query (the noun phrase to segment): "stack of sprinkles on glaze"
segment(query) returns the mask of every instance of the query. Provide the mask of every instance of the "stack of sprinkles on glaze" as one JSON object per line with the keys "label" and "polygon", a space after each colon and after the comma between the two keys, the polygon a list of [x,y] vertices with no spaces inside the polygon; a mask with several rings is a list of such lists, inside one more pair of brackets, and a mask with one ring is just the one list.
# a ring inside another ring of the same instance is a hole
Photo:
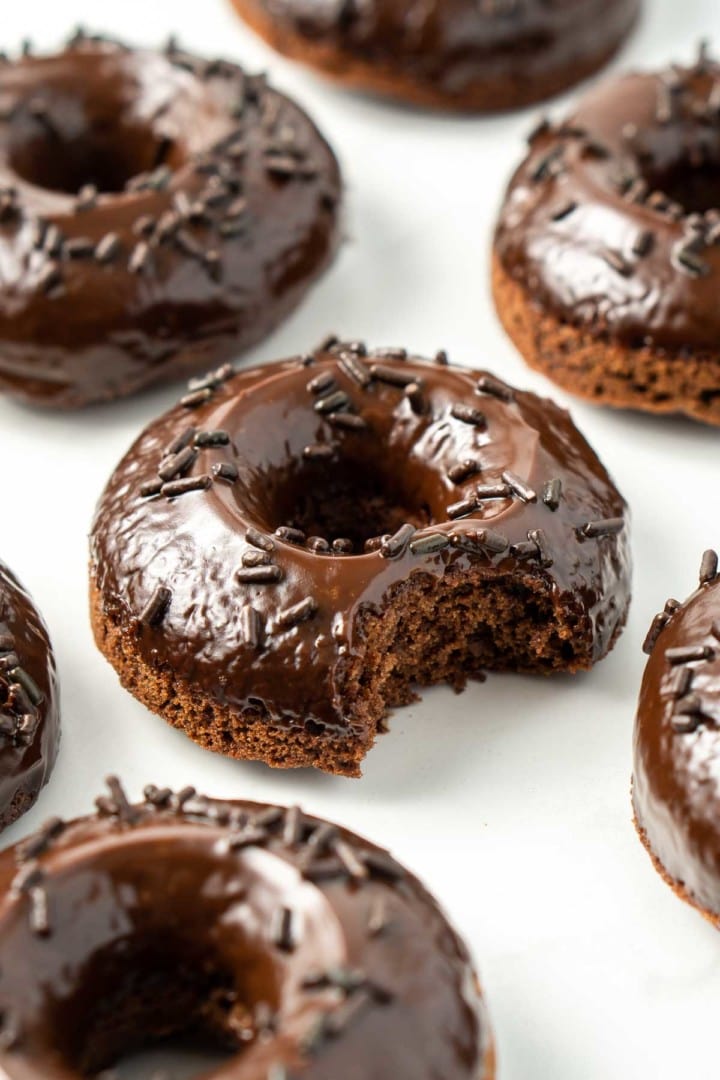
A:
{"label": "stack of sprinkles on glaze", "polygon": [[710,921],[720,928],[720,580],[717,554],[709,549],[701,560],[699,589],[683,604],[671,598],[653,621],[644,646],[649,657],[642,684],[635,727],[633,797],[636,823],[641,838],[659,872],[677,894],[701,911]]}
{"label": "stack of sprinkles on glaze", "polygon": [[120,1056],[153,1041],[194,1030],[227,1051],[229,1060],[211,1073],[218,1080],[373,1080],[381,1075],[406,1080],[492,1080],[494,1069],[492,1039],[484,1002],[466,949],[424,887],[388,853],[344,829],[304,814],[299,808],[207,799],[188,788],[178,792],[150,786],[141,803],[131,803],[118,779],[110,778],[108,793],[97,800],[98,815],[67,823],[56,818],[21,844],[0,854],[0,1070],[32,1080],[73,1080],[112,1067]]}
{"label": "stack of sprinkles on glaze", "polygon": [[488,669],[547,673],[587,669],[611,648],[626,619],[631,582],[626,506],[598,459],[565,413],[550,402],[512,388],[488,373],[448,366],[444,352],[433,363],[409,356],[404,349],[376,349],[332,338],[313,354],[236,373],[225,368],[196,383],[178,406],[147,427],[117,468],[99,504],[91,540],[92,619],[97,643],[131,693],[204,746],[235,757],[256,758],[278,767],[311,766],[355,776],[389,709],[413,701],[416,686],[445,681],[459,688]]}
{"label": "stack of sprinkles on glaze", "polygon": [[720,276],[720,196],[716,177],[720,164],[720,68],[702,48],[695,66],[614,78],[591,90],[566,121],[556,124],[544,121],[531,133],[529,154],[512,179],[495,237],[494,290],[499,316],[528,363],[571,391],[598,403],[662,413],[683,413],[707,423],[720,424],[720,322],[717,299]]}
{"label": "stack of sprinkles on glaze", "polygon": [[332,259],[339,241],[340,174],[334,155],[308,116],[295,104],[232,62],[196,58],[171,41],[164,52],[131,49],[111,40],[79,32],[59,54],[0,61],[0,258],[4,267],[0,293],[0,391],[32,403],[65,409],[131,394],[159,381],[186,377],[236,355],[268,334],[295,306]]}

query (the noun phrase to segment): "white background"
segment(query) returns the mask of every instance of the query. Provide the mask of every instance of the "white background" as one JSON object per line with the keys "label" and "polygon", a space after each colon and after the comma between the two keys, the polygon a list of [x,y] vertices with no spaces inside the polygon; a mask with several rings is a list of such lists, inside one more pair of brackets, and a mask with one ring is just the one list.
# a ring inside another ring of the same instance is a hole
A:
{"label": "white background", "polygon": [[[488,996],[499,1049],[501,1080],[717,1080],[720,997],[720,943],[717,934],[663,885],[633,833],[629,796],[633,715],[644,659],[640,646],[650,618],[670,594],[683,598],[693,588],[702,549],[720,543],[717,432],[684,422],[600,411],[571,400],[526,368],[497,324],[488,290],[488,255],[496,208],[537,110],[498,119],[458,119],[417,113],[348,96],[283,61],[250,35],[224,0],[19,0],[3,0],[0,47],[15,47],[23,35],[52,46],[77,22],[151,45],[176,31],[187,48],[269,70],[275,82],[307,106],[341,157],[347,184],[347,241],[336,265],[293,318],[246,359],[269,360],[306,349],[331,330],[379,344],[403,344],[426,354],[445,346],[454,362],[482,366],[571,405],[576,421],[597,448],[633,509],[636,574],[631,621],[615,652],[589,675],[548,680],[496,676],[458,696],[440,688],[392,718],[391,729],[369,756],[362,781],[278,771],[214,757],[173,731],[128,696],[92,643],[86,610],[86,537],[95,501],[116,462],[139,430],[178,396],[174,387],[110,407],[64,416],[40,414],[0,400],[0,554],[32,589],[52,629],[62,680],[64,735],[59,765],[37,808],[4,837],[14,842],[50,815],[88,812],[107,772],[118,771],[135,794],[147,780],[177,786],[191,783],[210,794],[302,803],[310,811],[333,818],[388,846],[430,885],[472,946]],[[690,59],[700,36],[720,38],[719,0],[647,0],[643,24],[614,67]]]}

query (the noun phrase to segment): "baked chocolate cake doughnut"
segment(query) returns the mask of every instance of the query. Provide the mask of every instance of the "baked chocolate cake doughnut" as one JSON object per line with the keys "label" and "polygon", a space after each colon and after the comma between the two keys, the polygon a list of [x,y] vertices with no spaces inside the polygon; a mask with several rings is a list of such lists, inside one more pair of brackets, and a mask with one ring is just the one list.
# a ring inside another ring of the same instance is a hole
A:
{"label": "baked chocolate cake doughnut", "polygon": [[331,149],[299,107],[232,63],[200,60],[170,44],[164,53],[130,50],[115,42],[79,34],[61,54],[0,62],[0,390],[28,402],[65,409],[116,398],[158,382],[183,377],[229,358],[263,338],[292,310],[333,256],[338,240],[339,170]]}
{"label": "baked chocolate cake doughnut", "polygon": [[717,299],[720,276],[720,69],[702,50],[695,66],[616,78],[592,89],[564,124],[542,123],[531,136],[528,156],[514,176],[501,213],[495,241],[494,289],[499,316],[527,362],[568,390],[598,403],[659,413],[682,413],[708,423],[720,424],[720,309]]}
{"label": "baked chocolate cake doughnut", "polygon": [[150,425],[119,464],[100,501],[91,536],[92,619],[97,643],[131,693],[199,743],[218,752],[282,767],[309,766],[355,776],[389,708],[413,701],[416,686],[446,681],[458,688],[487,669],[545,673],[587,669],[610,649],[625,620],[629,599],[629,542],[625,504],[598,459],[564,411],[532,394],[516,391],[487,373],[423,361],[394,348],[369,351],[362,344],[328,341],[314,354],[238,372],[222,371],[197,384],[179,405]]}
{"label": "baked chocolate cake doughnut", "polygon": [[31,808],[49,777],[57,756],[60,728],[55,662],[46,626],[31,598],[9,569],[0,561],[0,829],[4,829]]}
{"label": "baked chocolate cake doughnut", "polygon": [[554,95],[591,74],[608,61],[634,26],[640,7],[640,0],[484,0],[274,0],[232,0],[243,19],[281,53],[312,66],[344,85],[434,108],[473,111],[491,111],[518,108]]}
{"label": "baked chocolate cake doughnut", "polygon": [[346,830],[291,809],[245,802],[219,802],[184,791],[147,787],[143,803],[131,803],[116,778],[109,779],[110,794],[97,800],[98,815],[64,824],[56,819],[25,843],[0,854],[0,1072],[27,1080],[77,1080],[114,1065],[120,1057],[157,1040],[198,1034],[227,1052],[228,1060],[211,1073],[216,1080],[437,1080],[493,1080],[492,1040],[483,999],[466,949],[424,887],[385,851]]}
{"label": "baked chocolate cake doughnut", "polygon": [[643,679],[635,727],[633,797],[636,824],[641,838],[659,872],[675,891],[720,928],[720,796],[716,779],[720,757],[720,580],[717,553],[708,550],[701,561],[699,589],[682,605],[671,598],[653,622],[644,647],[650,655]]}

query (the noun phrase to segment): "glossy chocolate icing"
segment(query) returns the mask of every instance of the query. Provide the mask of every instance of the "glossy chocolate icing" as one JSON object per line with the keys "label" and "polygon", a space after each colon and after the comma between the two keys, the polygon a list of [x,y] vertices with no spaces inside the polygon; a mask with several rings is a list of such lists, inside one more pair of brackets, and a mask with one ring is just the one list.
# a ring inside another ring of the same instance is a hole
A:
{"label": "glossy chocolate icing", "polygon": [[[630,561],[626,504],[566,412],[532,394],[514,390],[486,373],[404,357],[404,350],[367,351],[360,343],[336,344],[310,355],[219,377],[150,425],[121,461],[102,496],[91,534],[91,576],[107,619],[122,630],[149,665],[169,668],[196,691],[232,710],[259,709],[271,724],[311,726],[320,738],[341,742],[354,732],[342,679],[363,641],[363,618],[414,575],[465,574],[478,565],[500,576],[531,574],[549,586],[554,606],[572,613],[580,667],[606,654],[624,622],[629,602]],[[296,524],[295,508],[308,494],[335,504],[349,494],[356,496],[354,554],[337,553],[337,535],[283,539],[274,530]],[[384,491],[395,518],[384,537],[377,537],[378,520],[364,520],[366,481]],[[167,456],[166,450],[209,440],[212,431],[225,441],[185,456],[184,477],[159,490],[180,459]],[[198,488],[171,497],[176,484]]]}
{"label": "glossy chocolate icing", "polygon": [[681,886],[691,901],[716,918],[720,917],[720,579],[717,575],[717,560],[708,552],[701,586],[682,606],[671,600],[656,620],[647,645],[652,648],[642,682],[635,729],[633,795],[636,819],[651,853],[658,860],[668,877]]}
{"label": "glossy chocolate icing", "polygon": [[[95,1073],[161,1031],[179,1035],[200,1018],[232,1056],[211,1074],[214,1080],[339,1080],[437,1080],[491,1080],[491,1037],[485,1009],[466,949],[424,887],[385,852],[351,833],[291,809],[202,798],[189,789],[177,794],[149,787],[145,802],[131,806],[117,781],[111,779],[111,796],[98,799],[99,815],[63,825],[55,820],[47,829],[0,856],[0,1073],[16,1080],[66,1080]],[[185,985],[187,1010],[164,1016],[162,1007]]]}
{"label": "glossy chocolate icing", "polygon": [[288,28],[311,45],[319,43],[335,48],[350,59],[381,69],[388,69],[461,106],[466,95],[492,91],[493,82],[526,87],[522,96],[533,101],[576,79],[578,68],[587,68],[595,58],[601,63],[627,33],[635,21],[640,5],[639,0],[560,0],[549,5],[546,0],[353,0],[349,3],[327,0],[240,0],[240,10],[256,11],[270,19],[278,34],[276,42],[282,47],[282,31]]}
{"label": "glossy chocolate icing", "polygon": [[9,569],[0,562],[0,827],[5,827],[31,807],[49,777],[57,756],[60,728],[55,662],[46,627],[31,598]]}
{"label": "glossy chocolate icing", "polygon": [[237,353],[265,336],[296,304],[333,255],[338,239],[339,171],[332,151],[300,108],[230,62],[199,60],[171,45],[165,53],[129,50],[116,43],[80,36],[56,57],[29,56],[0,66],[0,390],[32,402],[59,407],[74,407],[131,393],[157,381],[181,377]]}
{"label": "glossy chocolate icing", "polygon": [[512,180],[497,229],[495,248],[503,269],[524,288],[536,306],[565,322],[633,346],[649,345],[681,356],[684,350],[717,350],[720,337],[720,310],[717,304],[720,258],[720,68],[702,53],[695,66],[612,79],[591,90],[563,125],[542,125],[531,138],[529,154]]}

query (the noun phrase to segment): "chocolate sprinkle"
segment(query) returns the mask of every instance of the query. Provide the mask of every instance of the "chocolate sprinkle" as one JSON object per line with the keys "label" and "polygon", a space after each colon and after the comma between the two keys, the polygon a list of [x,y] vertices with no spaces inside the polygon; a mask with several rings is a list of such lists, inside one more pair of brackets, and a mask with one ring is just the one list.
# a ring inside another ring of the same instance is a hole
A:
{"label": "chocolate sprinkle", "polygon": [[311,444],[304,447],[303,452],[303,457],[308,460],[319,461],[328,460],[334,457],[335,451],[331,445],[327,444]]}
{"label": "chocolate sprinkle", "polygon": [[378,364],[370,364],[370,373],[374,379],[398,387],[403,388],[417,381],[416,377],[409,373],[386,365]]}
{"label": "chocolate sprinkle", "polygon": [[237,467],[231,463],[217,463],[212,466],[212,477],[225,481],[229,483],[233,483],[237,480],[239,475]]}
{"label": "chocolate sprinkle", "polygon": [[95,249],[95,257],[96,261],[102,264],[106,264],[112,261],[118,253],[120,248],[120,239],[116,233],[108,233],[100,240]]}
{"label": "chocolate sprinkle", "polygon": [[287,907],[282,907],[277,914],[276,921],[272,936],[274,945],[282,951],[288,952],[292,952],[296,949],[295,934],[295,920],[293,910]]}
{"label": "chocolate sprinkle", "polygon": [[172,593],[170,589],[162,585],[157,585],[151,597],[140,615],[140,622],[144,625],[152,627],[159,625],[163,620],[169,608],[172,597]]}
{"label": "chocolate sprinkle", "polygon": [[528,503],[537,501],[537,495],[530,485],[521,479],[517,474],[510,470],[505,470],[502,474],[502,479],[508,486],[514,494],[518,496],[522,501]]}
{"label": "chocolate sprinkle", "polygon": [[346,408],[351,404],[348,395],[343,391],[339,390],[315,400],[314,407],[315,411],[322,414],[331,414],[336,412],[337,410]]}
{"label": "chocolate sprinkle", "polygon": [[259,549],[268,552],[273,551],[275,547],[275,542],[271,537],[261,532],[253,527],[249,527],[246,532],[245,537],[246,541]]}
{"label": "chocolate sprinkle", "polygon": [[715,655],[714,651],[710,646],[699,645],[695,646],[683,646],[667,649],[665,653],[665,658],[668,663],[672,665],[683,664],[714,659]]}
{"label": "chocolate sprinkle", "polygon": [[161,489],[161,493],[168,498],[172,498],[192,492],[208,490],[212,484],[212,480],[210,476],[206,474],[175,480],[164,483]]}
{"label": "chocolate sprinkle", "polygon": [[344,413],[332,412],[327,417],[328,421],[335,427],[345,428],[353,430],[362,430],[367,428],[367,424],[360,416],[350,413]]}
{"label": "chocolate sprinkle", "polygon": [[602,519],[586,523],[577,530],[579,535],[586,538],[601,538],[605,536],[616,535],[621,532],[624,526],[624,519],[621,517]]}
{"label": "chocolate sprinkle", "polygon": [[504,402],[509,403],[515,401],[515,395],[513,389],[490,374],[482,375],[476,384],[476,388],[479,393],[489,395],[495,397]]}
{"label": "chocolate sprinkle", "polygon": [[562,482],[558,477],[545,483],[542,494],[542,501],[550,510],[554,511],[558,509],[562,493]]}
{"label": "chocolate sprinkle", "polygon": [[422,415],[424,411],[425,403],[420,384],[413,381],[405,386],[404,391],[404,396],[408,401],[413,412],[418,416]]}
{"label": "chocolate sprinkle", "polygon": [[312,379],[307,383],[307,390],[313,394],[321,394],[336,387],[336,381],[334,375],[330,372],[323,372]]}
{"label": "chocolate sprinkle", "polygon": [[409,543],[416,531],[415,527],[410,523],[405,523],[386,541],[380,546],[380,553],[383,558],[389,559],[398,557],[404,554]]}
{"label": "chocolate sprinkle", "polygon": [[341,355],[337,366],[351,379],[359,385],[362,389],[366,389],[372,381],[372,377],[365,364],[356,358],[352,353],[348,352]]}
{"label": "chocolate sprinkle", "polygon": [[169,481],[188,472],[191,467],[197,459],[197,452],[192,446],[186,446],[185,448],[165,459],[158,470],[158,475],[162,481]]}
{"label": "chocolate sprinkle", "polygon": [[413,555],[425,555],[441,551],[450,546],[450,538],[444,533],[436,532],[434,533],[428,533],[418,538],[411,541],[409,547]]}
{"label": "chocolate sprinkle", "polygon": [[512,490],[507,483],[498,483],[490,484],[477,485],[475,492],[476,498],[478,501],[510,498],[512,494]]}
{"label": "chocolate sprinkle", "polygon": [[290,629],[314,616],[318,609],[317,603],[312,597],[307,597],[302,601],[286,609],[278,614],[276,621],[277,628],[285,629]]}
{"label": "chocolate sprinkle", "polygon": [[480,428],[486,428],[486,417],[481,411],[470,406],[464,403],[455,403],[451,409],[451,416],[456,419],[464,423]]}
{"label": "chocolate sprinkle", "polygon": [[298,529],[286,526],[281,526],[275,530],[275,535],[280,539],[289,543],[302,545],[306,542],[306,537],[305,533]]}
{"label": "chocolate sprinkle", "polygon": [[718,555],[716,551],[709,549],[704,552],[702,557],[699,574],[699,582],[701,586],[710,583],[717,577],[718,571]]}
{"label": "chocolate sprinkle", "polygon": [[283,578],[283,571],[278,565],[271,565],[270,566],[250,567],[245,567],[241,568],[236,571],[236,577],[241,583],[248,584],[274,584],[280,582]]}
{"label": "chocolate sprinkle", "polygon": [[477,499],[474,497],[468,497],[448,506],[447,511],[449,519],[455,519],[463,517],[473,513],[478,508]]}
{"label": "chocolate sprinkle", "polygon": [[448,471],[448,477],[452,483],[459,485],[472,476],[481,471],[479,463],[474,459],[468,458],[453,466]]}
{"label": "chocolate sprinkle", "polygon": [[643,652],[647,655],[651,654],[656,644],[660,634],[669,621],[670,616],[665,612],[660,612],[653,619],[642,646]]}

